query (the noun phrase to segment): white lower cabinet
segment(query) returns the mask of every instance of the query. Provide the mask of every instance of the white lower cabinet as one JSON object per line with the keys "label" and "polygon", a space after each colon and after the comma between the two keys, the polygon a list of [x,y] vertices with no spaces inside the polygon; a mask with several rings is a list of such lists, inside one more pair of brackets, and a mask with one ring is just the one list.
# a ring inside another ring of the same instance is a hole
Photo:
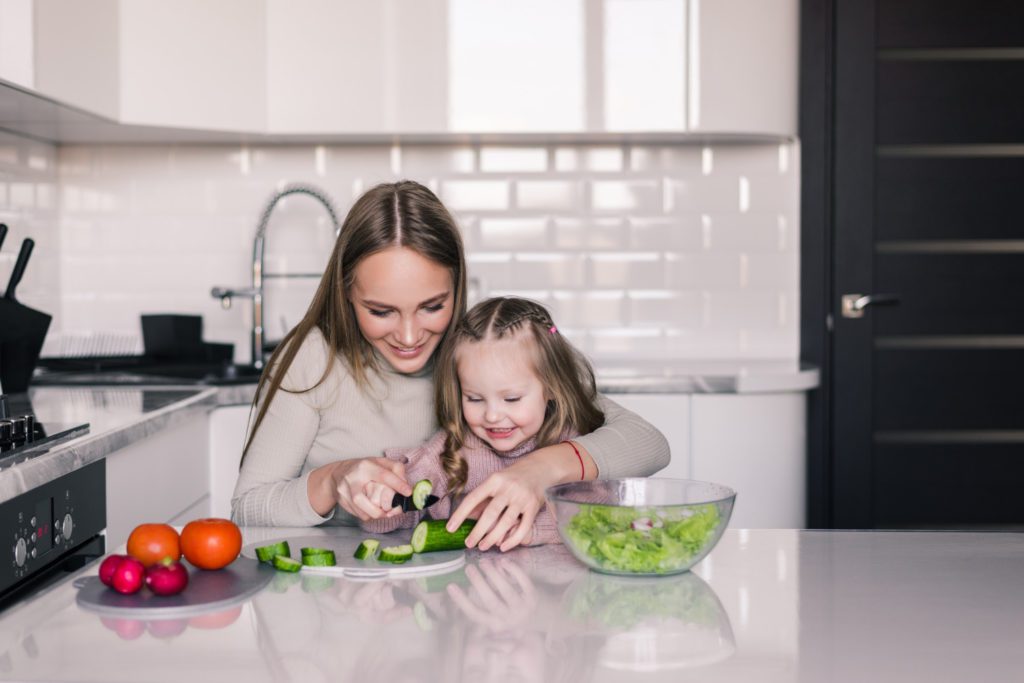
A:
{"label": "white lower cabinet", "polygon": [[210,514],[215,517],[230,518],[231,512],[230,501],[237,479],[250,411],[250,405],[220,407],[211,412],[209,423]]}
{"label": "white lower cabinet", "polygon": [[608,398],[645,419],[662,432],[670,444],[671,463],[654,476],[673,478],[691,478],[690,451],[690,416],[691,394],[607,394]]}
{"label": "white lower cabinet", "polygon": [[107,515],[106,547],[113,549],[124,543],[133,528],[142,523],[161,523],[182,524],[191,519],[208,516],[210,485],[207,428],[207,415],[200,415],[173,425],[110,454],[106,459]]}
{"label": "white lower cabinet", "polygon": [[765,394],[700,394],[692,396],[691,411],[692,434],[691,443],[692,478],[725,484],[738,492],[730,525],[734,528],[802,528],[806,526],[805,503],[806,480],[805,467],[806,395],[802,392]]}
{"label": "white lower cabinet", "polygon": [[654,476],[697,479],[726,485],[737,491],[737,500],[730,523],[733,528],[804,528],[805,522],[806,461],[805,457],[806,399],[803,392],[756,394],[613,394],[610,398],[649,421],[665,435],[669,442],[672,458],[669,465]]}

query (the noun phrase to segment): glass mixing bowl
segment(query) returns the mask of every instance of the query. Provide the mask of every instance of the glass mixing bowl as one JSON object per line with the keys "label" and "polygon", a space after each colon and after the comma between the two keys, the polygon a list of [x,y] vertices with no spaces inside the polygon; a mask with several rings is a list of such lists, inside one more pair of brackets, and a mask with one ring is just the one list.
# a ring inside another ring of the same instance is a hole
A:
{"label": "glass mixing bowl", "polygon": [[715,546],[728,524],[736,496],[736,491],[720,484],[691,480],[648,478],[631,478],[566,483],[546,489],[546,497],[564,543],[578,560],[594,570],[608,574],[649,576],[675,574],[686,571],[706,556]]}

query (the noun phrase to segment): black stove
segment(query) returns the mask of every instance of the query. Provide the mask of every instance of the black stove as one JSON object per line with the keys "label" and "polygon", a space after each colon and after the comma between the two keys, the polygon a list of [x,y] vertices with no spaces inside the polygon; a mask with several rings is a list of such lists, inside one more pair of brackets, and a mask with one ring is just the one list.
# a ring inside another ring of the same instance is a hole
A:
{"label": "black stove", "polygon": [[[105,460],[98,460],[0,502],[0,611],[103,555],[105,545],[102,533],[106,526],[106,493]],[[0,394],[0,466],[0,472],[46,453],[55,445],[88,433],[89,424],[62,424],[39,420],[28,406],[6,401]]]}
{"label": "black stove", "polygon": [[33,413],[23,413],[0,419],[0,470],[46,452],[55,445],[88,433],[89,423],[77,424],[68,423],[40,422]]}

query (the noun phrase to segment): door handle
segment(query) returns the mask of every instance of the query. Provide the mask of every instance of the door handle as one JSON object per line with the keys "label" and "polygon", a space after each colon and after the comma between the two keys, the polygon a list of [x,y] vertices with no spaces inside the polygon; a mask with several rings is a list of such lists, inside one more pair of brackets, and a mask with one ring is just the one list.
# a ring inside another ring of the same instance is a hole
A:
{"label": "door handle", "polygon": [[859,318],[863,317],[865,308],[874,305],[891,305],[899,303],[899,296],[892,294],[871,294],[867,295],[859,294],[843,294],[841,300],[841,313],[844,318]]}

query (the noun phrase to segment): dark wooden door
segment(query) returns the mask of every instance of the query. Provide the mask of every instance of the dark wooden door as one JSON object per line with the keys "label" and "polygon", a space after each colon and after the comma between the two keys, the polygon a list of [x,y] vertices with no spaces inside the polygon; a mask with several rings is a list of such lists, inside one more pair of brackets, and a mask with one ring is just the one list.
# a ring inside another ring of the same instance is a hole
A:
{"label": "dark wooden door", "polygon": [[[831,273],[830,446],[831,526],[843,528],[950,528],[1024,525],[1024,2],[992,0],[834,0],[834,86]],[[842,296],[890,295],[893,299],[844,314]]]}

